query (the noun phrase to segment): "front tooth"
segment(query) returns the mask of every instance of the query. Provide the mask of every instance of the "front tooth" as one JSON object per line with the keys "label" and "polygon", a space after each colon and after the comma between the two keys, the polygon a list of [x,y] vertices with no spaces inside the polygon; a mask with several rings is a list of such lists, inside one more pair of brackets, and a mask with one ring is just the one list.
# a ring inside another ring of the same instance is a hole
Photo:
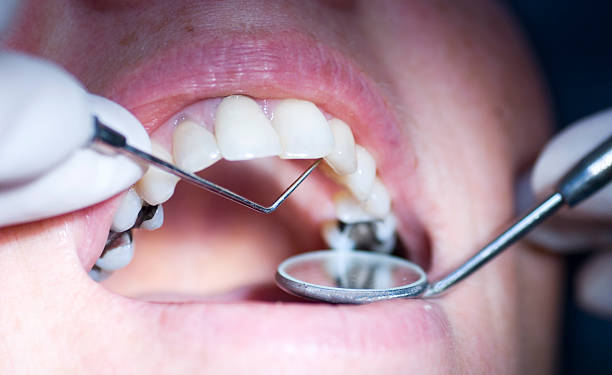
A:
{"label": "front tooth", "polygon": [[281,158],[304,159],[312,159],[324,157],[331,153],[334,147],[334,137],[329,125],[325,117],[317,107],[312,103],[307,101],[294,99],[287,99],[281,101],[274,109],[274,114],[272,123],[279,136],[283,151],[282,150]]}
{"label": "front tooth", "polygon": [[390,212],[391,204],[391,199],[389,194],[386,188],[380,179],[376,178],[373,185],[370,195],[364,203],[364,207],[367,212],[374,216],[378,218],[384,218]]}
{"label": "front tooth", "polygon": [[274,130],[271,123],[257,103],[249,97],[238,95],[233,95],[223,99],[217,109],[215,116],[215,135],[219,149],[226,160],[242,160],[279,155],[281,151],[281,146],[278,135]]}
{"label": "front tooth", "polygon": [[118,208],[113,218],[113,221],[110,229],[115,232],[123,232],[133,227],[135,222],[142,207],[142,200],[133,189],[129,189],[125,195],[123,196]]}
{"label": "front tooth", "polygon": [[164,214],[163,207],[162,205],[158,205],[154,214],[152,218],[144,221],[141,223],[140,228],[150,231],[156,230],[162,226],[164,221]]}
{"label": "front tooth", "polygon": [[365,222],[374,221],[376,218],[365,210],[362,203],[358,201],[349,193],[344,191],[337,194],[334,198],[334,203],[336,218],[341,221],[348,224],[359,222]]}
{"label": "front tooth", "polygon": [[190,120],[186,120],[178,124],[173,134],[173,154],[174,160],[179,167],[191,173],[203,170],[217,161],[221,158],[221,154],[214,136],[210,131]]}
{"label": "front tooth", "polygon": [[118,245],[110,249],[106,249],[104,255],[97,260],[95,264],[102,270],[111,272],[123,268],[129,264],[133,257],[134,251],[133,242],[131,239],[131,234],[127,232],[120,237]]}
{"label": "front tooth", "polygon": [[[135,186],[137,193],[150,205],[158,205],[168,200],[172,195],[179,178],[155,167],[151,166],[142,178],[137,183]],[[162,147],[153,141],[151,149],[153,155],[167,162],[173,163],[172,155]]]}
{"label": "front tooth", "polygon": [[339,175],[345,175],[356,172],[357,167],[357,163],[354,138],[350,127],[342,121],[338,119],[333,119],[328,122],[334,138],[334,147],[331,153],[325,157],[325,160],[330,167]]}
{"label": "front tooth", "polygon": [[374,159],[366,149],[359,145],[356,145],[357,168],[354,173],[339,177],[340,182],[348,188],[358,200],[363,201],[369,197],[373,187],[376,175],[376,164]]}

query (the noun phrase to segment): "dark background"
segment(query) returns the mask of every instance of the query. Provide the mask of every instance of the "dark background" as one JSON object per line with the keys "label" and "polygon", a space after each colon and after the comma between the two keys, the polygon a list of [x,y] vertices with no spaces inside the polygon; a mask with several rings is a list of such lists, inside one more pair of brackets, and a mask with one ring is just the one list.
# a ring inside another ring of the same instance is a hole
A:
{"label": "dark background", "polygon": [[[513,10],[531,42],[552,92],[557,123],[560,128],[592,113],[612,106],[612,1],[507,0],[509,7]],[[612,318],[608,320],[589,313],[576,306],[573,296],[573,277],[580,265],[588,255],[574,255],[567,258],[568,277],[565,283],[566,299],[563,314],[562,340],[559,344],[560,354],[558,367],[558,374],[612,374]]]}

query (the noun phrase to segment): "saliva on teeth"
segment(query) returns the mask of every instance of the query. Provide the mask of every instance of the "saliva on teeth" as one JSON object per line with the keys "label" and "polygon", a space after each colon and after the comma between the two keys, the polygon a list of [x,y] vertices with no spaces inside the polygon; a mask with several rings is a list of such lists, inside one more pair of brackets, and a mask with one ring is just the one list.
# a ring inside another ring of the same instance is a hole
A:
{"label": "saliva on teeth", "polygon": [[[214,115],[204,114],[202,108],[211,103],[197,103],[188,107],[165,125],[171,133],[171,142],[162,143],[152,139],[152,154],[192,173],[200,172],[222,159],[234,161],[276,156],[287,159],[324,159],[326,164],[325,173],[345,189],[334,197],[337,223],[322,225],[322,235],[330,247],[339,251],[365,246],[376,251],[390,252],[395,243],[395,220],[391,211],[391,198],[385,186],[377,176],[375,159],[365,148],[356,143],[350,126],[338,118],[329,118],[314,104],[305,100],[291,99],[266,101],[266,111],[255,99],[242,95],[232,95],[222,99],[214,110]],[[93,279],[99,281],[109,276],[112,272],[128,265],[134,253],[132,235],[122,236],[137,228],[155,230],[163,225],[163,204],[172,197],[178,178],[151,166],[140,180],[124,194],[114,215],[109,238],[122,238],[122,242],[110,241],[90,274]],[[369,231],[369,242],[358,240],[353,232],[339,230],[351,226],[353,231]]]}

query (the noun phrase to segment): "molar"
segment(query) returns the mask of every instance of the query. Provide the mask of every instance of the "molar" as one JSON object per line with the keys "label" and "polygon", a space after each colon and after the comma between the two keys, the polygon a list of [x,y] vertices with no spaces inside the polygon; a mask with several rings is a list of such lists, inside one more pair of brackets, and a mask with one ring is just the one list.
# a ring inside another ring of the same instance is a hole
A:
{"label": "molar", "polygon": [[337,219],[345,223],[350,224],[360,222],[365,222],[374,221],[376,218],[365,210],[364,206],[361,201],[356,200],[354,196],[345,191],[337,193],[334,197],[335,214]]}
{"label": "molar", "polygon": [[312,103],[307,101],[295,99],[286,99],[279,102],[274,109],[272,123],[278,134],[283,149],[281,155],[282,158],[298,159],[314,159],[324,157],[331,153],[334,147],[334,139],[333,134],[323,113]]}
{"label": "molar", "polygon": [[111,230],[115,232],[124,232],[131,228],[134,224],[142,207],[142,200],[133,189],[129,189],[123,197],[114,215]]}
{"label": "molar", "polygon": [[210,131],[190,120],[184,120],[178,124],[173,134],[173,157],[178,167],[191,173],[203,170],[213,164],[221,158],[221,154],[214,136]]}
{"label": "molar", "polygon": [[397,225],[397,219],[391,212],[381,220],[377,221],[374,225],[376,237],[379,241],[383,242],[388,240],[395,236]]}
{"label": "molar", "polygon": [[226,160],[244,160],[279,155],[282,150],[278,135],[274,130],[270,121],[256,102],[248,96],[234,95],[223,99],[217,109],[215,117],[215,135],[219,149]]}
{"label": "molar", "polygon": [[164,221],[164,211],[162,205],[157,205],[155,212],[151,218],[142,222],[138,228],[141,228],[150,231],[156,230],[162,226]]}
{"label": "molar", "polygon": [[357,168],[357,163],[354,137],[350,128],[346,123],[338,119],[333,119],[329,121],[329,126],[333,135],[334,141],[334,148],[325,158],[326,163],[339,175],[347,175],[355,172]]}
{"label": "molar", "polygon": [[355,242],[345,233],[341,231],[337,221],[328,221],[323,224],[321,228],[321,235],[326,244],[332,249],[353,249],[355,246]]}
{"label": "molar", "polygon": [[[135,188],[138,194],[150,205],[157,205],[167,201],[171,197],[174,192],[175,187],[178,182],[179,178],[155,167],[151,166],[140,180],[136,183]],[[155,142],[152,142],[152,154],[161,159],[168,162],[173,163],[172,157],[168,151]]]}
{"label": "molar", "polygon": [[104,271],[111,272],[122,268],[128,265],[133,258],[134,250],[133,242],[131,238],[131,233],[127,232],[122,234],[120,238],[117,240],[117,244],[111,248],[106,248],[102,256],[94,264]]}
{"label": "molar", "polygon": [[107,279],[107,278],[113,273],[109,271],[105,271],[94,265],[94,266],[88,273],[91,279],[97,282],[101,282]]}

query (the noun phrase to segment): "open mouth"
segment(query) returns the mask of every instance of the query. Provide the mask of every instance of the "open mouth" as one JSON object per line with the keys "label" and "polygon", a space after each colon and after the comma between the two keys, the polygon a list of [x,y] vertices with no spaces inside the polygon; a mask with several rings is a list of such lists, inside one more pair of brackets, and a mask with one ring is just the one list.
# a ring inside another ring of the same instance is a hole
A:
{"label": "open mouth", "polygon": [[[187,290],[174,291],[192,299],[200,287],[203,293],[226,291],[226,295],[239,296],[243,293],[230,293],[233,287],[243,291],[268,285],[269,280],[263,270],[271,271],[278,257],[316,244],[316,233],[309,233],[309,229],[318,225],[325,246],[341,251],[352,249],[369,249],[404,256],[410,256],[396,239],[396,219],[391,210],[391,196],[376,172],[376,161],[366,149],[356,143],[350,127],[341,120],[321,111],[310,101],[293,99],[256,101],[246,96],[235,95],[220,99],[207,99],[188,106],[152,134],[152,152],[158,157],[172,163],[189,172],[211,172],[221,159],[234,161],[276,157],[295,160],[324,158],[328,178],[337,184],[331,184],[323,178],[297,203],[268,220],[270,228],[261,228],[258,218],[229,206],[201,199],[193,190],[183,189],[171,204],[178,178],[152,167],[123,197],[116,210],[104,250],[89,273],[95,281],[102,281],[112,273],[127,266],[133,258],[136,242],[132,232],[137,228],[153,231],[159,229],[164,221],[164,205],[170,208],[174,224],[152,237],[137,232],[138,244],[144,244],[140,270],[127,269],[117,287],[143,288],[139,294],[152,298],[169,298],[171,285],[161,286],[156,279],[159,275],[171,275],[163,267],[176,271],[183,267],[180,253],[187,253],[191,259],[198,253],[214,253],[183,272],[193,275],[175,282],[176,276],[164,281]],[[265,160],[260,173],[253,173],[257,166],[234,171],[227,164],[219,166],[212,174],[248,187],[251,193],[260,190],[262,195],[272,190],[270,184],[293,168],[277,166],[274,160]],[[231,262],[243,262],[243,252],[258,254],[246,266]],[[222,237],[240,237],[235,240],[214,246],[220,233]],[[221,263],[227,264],[224,274],[214,270]],[[156,286],[147,287],[167,290],[147,290],[146,281]],[[330,205],[333,210],[332,219],[320,222],[329,216]],[[191,235],[186,226],[195,229]],[[241,280],[250,285],[238,285]],[[214,275],[201,277],[197,274]],[[328,192],[334,193],[330,200]]]}
{"label": "open mouth", "polygon": [[[276,213],[264,216],[178,181],[174,177],[152,168],[111,208],[98,208],[107,225],[88,228],[102,238],[103,230],[109,236],[80,258],[92,278],[114,293],[103,294],[130,311],[166,319],[163,328],[188,332],[193,327],[248,325],[249,329],[231,330],[221,342],[236,340],[256,345],[263,340],[327,348],[338,344],[342,350],[376,351],[380,348],[412,348],[434,341],[441,343],[449,341],[446,318],[435,302],[408,300],[380,303],[367,306],[334,306],[298,300],[274,286],[274,270],[285,257],[312,250],[349,247],[388,252],[416,261],[427,270],[430,266],[429,238],[411,204],[417,195],[418,183],[413,175],[416,155],[375,85],[344,57],[307,39],[286,37],[252,40],[236,38],[208,46],[206,52],[183,50],[180,59],[172,60],[173,53],[123,78],[109,96],[133,111],[143,122],[153,141],[153,154],[257,201],[268,202],[304,169],[304,159],[325,158],[324,166],[305,182]],[[239,69],[228,63],[252,55]],[[201,331],[198,340],[214,340]],[[185,61],[200,61],[186,69]],[[280,60],[271,66],[269,55]],[[300,64],[289,64],[298,55]],[[116,300],[118,294],[129,298]]]}
{"label": "open mouth", "polygon": [[[545,91],[514,22],[502,4],[483,2],[257,1],[144,1],[76,0],[48,2],[27,1],[1,45],[57,62],[86,85],[87,89],[128,109],[145,126],[158,155],[257,202],[268,204],[316,158],[327,159],[274,214],[260,214],[151,169],[135,186],[115,198],[69,214],[2,229],[0,239],[4,297],[0,309],[5,335],[8,369],[41,367],[46,372],[195,373],[429,373],[468,372],[508,373],[548,366],[555,331],[557,263],[523,244],[501,256],[447,294],[431,299],[400,299],[363,305],[337,305],[301,300],[282,292],[273,281],[278,264],[292,255],[328,248],[392,252],[421,266],[432,281],[448,273],[488,239],[512,213],[514,177],[529,162],[546,139],[550,121]],[[102,174],[91,164],[89,172],[107,180],[93,184],[75,172],[75,183],[103,190],[104,182],[118,182],[120,175]],[[34,362],[26,355],[39,352]]]}

